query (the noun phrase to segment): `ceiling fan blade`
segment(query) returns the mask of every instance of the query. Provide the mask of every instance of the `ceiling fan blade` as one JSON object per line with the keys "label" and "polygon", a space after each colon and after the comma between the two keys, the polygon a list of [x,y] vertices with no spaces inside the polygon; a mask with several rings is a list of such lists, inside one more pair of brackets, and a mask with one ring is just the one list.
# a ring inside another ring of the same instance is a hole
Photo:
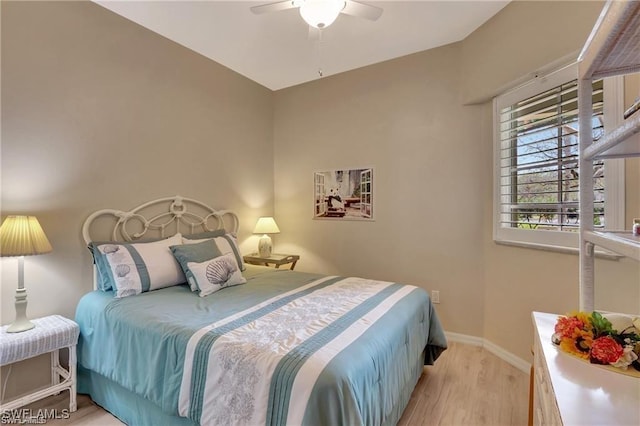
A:
{"label": "ceiling fan blade", "polygon": [[378,7],[363,3],[351,0],[346,0],[344,10],[343,8],[342,13],[370,20],[375,21],[382,15],[383,9]]}
{"label": "ceiling fan blade", "polygon": [[266,4],[251,7],[250,10],[255,14],[260,14],[267,13],[276,12],[293,8],[298,6],[291,0],[282,1]]}

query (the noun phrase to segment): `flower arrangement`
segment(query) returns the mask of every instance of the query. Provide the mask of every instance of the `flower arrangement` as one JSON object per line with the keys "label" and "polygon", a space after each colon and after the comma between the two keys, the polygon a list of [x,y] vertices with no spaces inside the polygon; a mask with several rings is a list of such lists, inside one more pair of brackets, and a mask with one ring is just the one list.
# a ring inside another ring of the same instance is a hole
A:
{"label": "flower arrangement", "polygon": [[640,319],[617,314],[607,314],[603,315],[595,311],[590,314],[585,312],[574,312],[566,316],[559,317],[555,326],[555,333],[552,337],[552,341],[564,351],[595,364],[609,365],[619,369],[626,370],[630,367],[640,372]]}

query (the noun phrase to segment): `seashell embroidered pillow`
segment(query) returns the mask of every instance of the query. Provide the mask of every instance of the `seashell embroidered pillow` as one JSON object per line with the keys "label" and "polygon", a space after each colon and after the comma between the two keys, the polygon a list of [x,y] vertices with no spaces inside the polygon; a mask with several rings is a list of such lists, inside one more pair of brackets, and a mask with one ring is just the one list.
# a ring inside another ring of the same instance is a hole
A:
{"label": "seashell embroidered pillow", "polygon": [[200,290],[199,296],[203,297],[207,296],[222,289],[223,288],[243,284],[247,282],[243,276],[238,266],[233,253],[226,254],[200,263],[194,262],[188,262],[187,266],[197,285]]}
{"label": "seashell embroidered pillow", "polygon": [[[183,236],[182,242],[186,245],[197,244],[207,241],[213,241],[220,252],[221,253],[225,253],[233,252],[237,264],[242,271],[245,270],[243,259],[239,249],[237,239],[234,234],[227,233],[223,230],[214,231],[186,236]],[[204,259],[199,260],[203,261]]]}
{"label": "seashell embroidered pillow", "polygon": [[115,292],[115,297],[119,298],[185,283],[186,279],[179,264],[174,257],[169,247],[182,242],[182,237],[179,233],[172,237],[159,241],[144,243],[106,243],[94,246],[93,251],[98,272],[102,282],[101,289],[106,290],[112,288]]}

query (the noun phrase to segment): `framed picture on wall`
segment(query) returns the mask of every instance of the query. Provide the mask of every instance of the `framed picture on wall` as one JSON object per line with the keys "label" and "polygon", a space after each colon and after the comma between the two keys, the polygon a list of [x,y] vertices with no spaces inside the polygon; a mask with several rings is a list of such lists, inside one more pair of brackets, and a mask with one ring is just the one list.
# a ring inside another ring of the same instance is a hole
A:
{"label": "framed picture on wall", "polygon": [[345,169],[322,171],[314,172],[314,219],[340,220],[374,220],[374,175],[372,166],[367,168]]}

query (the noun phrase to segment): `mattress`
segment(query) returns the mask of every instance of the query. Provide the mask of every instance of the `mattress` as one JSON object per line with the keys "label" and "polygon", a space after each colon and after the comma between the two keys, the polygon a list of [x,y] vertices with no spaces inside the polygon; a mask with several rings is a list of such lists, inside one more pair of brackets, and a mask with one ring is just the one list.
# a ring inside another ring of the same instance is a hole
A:
{"label": "mattress", "polygon": [[[78,347],[79,390],[87,393],[128,424],[152,424],[164,416],[168,419],[182,417],[188,424],[395,424],[401,415],[420,372],[415,366],[433,363],[446,346],[446,339],[427,293],[416,287],[358,278],[331,277],[294,271],[270,269],[247,265],[246,284],[228,288],[202,299],[182,285],[118,299],[108,292],[96,291],[83,296],[75,315],[81,331]],[[132,400],[140,401],[125,407]]]}

